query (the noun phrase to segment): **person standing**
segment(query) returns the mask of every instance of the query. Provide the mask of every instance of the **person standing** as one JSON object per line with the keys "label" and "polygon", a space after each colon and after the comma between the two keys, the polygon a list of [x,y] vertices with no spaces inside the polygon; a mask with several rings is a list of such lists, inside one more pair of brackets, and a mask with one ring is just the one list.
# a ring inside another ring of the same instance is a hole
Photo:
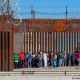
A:
{"label": "person standing", "polygon": [[74,66],[74,53],[72,51],[71,58],[71,66]]}
{"label": "person standing", "polygon": [[67,52],[65,52],[64,55],[64,66],[66,66],[67,62]]}
{"label": "person standing", "polygon": [[32,67],[32,52],[29,52],[27,57],[28,63],[28,67]]}
{"label": "person standing", "polygon": [[37,68],[38,66],[38,53],[35,53],[34,63],[34,67]]}
{"label": "person standing", "polygon": [[57,67],[57,53],[54,54],[53,66],[56,67]]}
{"label": "person standing", "polygon": [[47,67],[47,54],[44,52],[43,54],[44,66],[45,67]]}
{"label": "person standing", "polygon": [[57,55],[57,60],[58,64],[57,62],[59,68],[60,65],[61,67],[62,61],[61,55],[60,51]]}
{"label": "person standing", "polygon": [[34,67],[35,61],[35,56],[36,56],[35,52],[33,52],[32,57],[32,67]]}
{"label": "person standing", "polygon": [[79,53],[74,53],[74,65],[77,66],[78,64],[78,56],[77,58],[78,54]]}
{"label": "person standing", "polygon": [[68,56],[69,62],[69,66],[71,66],[71,53],[69,51]]}
{"label": "person standing", "polygon": [[65,66],[65,52],[63,50],[61,55],[62,57],[62,66]]}
{"label": "person standing", "polygon": [[14,53],[14,67],[17,68],[18,68],[19,57],[18,53]]}
{"label": "person standing", "polygon": [[79,50],[77,57],[78,61],[78,65],[80,66],[80,52]]}
{"label": "person standing", "polygon": [[51,63],[52,68],[53,66],[54,55],[55,54],[51,53],[51,59],[50,57]]}
{"label": "person standing", "polygon": [[19,55],[20,59],[20,63],[22,68],[24,67],[25,56],[23,52],[22,51]]}
{"label": "person standing", "polygon": [[42,52],[38,52],[38,67],[42,67]]}

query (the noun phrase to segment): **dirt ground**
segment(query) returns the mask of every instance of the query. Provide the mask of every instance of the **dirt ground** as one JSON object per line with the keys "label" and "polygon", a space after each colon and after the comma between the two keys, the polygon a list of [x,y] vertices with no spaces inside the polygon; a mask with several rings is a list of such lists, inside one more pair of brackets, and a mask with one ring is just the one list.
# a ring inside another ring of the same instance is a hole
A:
{"label": "dirt ground", "polygon": [[76,66],[78,67],[74,66],[72,67],[50,67],[42,68],[44,67],[38,68],[23,68],[15,69],[12,71],[76,71],[80,72],[80,66]]}

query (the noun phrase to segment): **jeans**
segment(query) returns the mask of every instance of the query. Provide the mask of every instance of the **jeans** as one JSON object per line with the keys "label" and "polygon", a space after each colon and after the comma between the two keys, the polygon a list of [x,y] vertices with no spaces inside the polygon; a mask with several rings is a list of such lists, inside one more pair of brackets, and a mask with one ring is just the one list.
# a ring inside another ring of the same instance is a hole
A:
{"label": "jeans", "polygon": [[22,68],[24,67],[24,60],[20,60],[19,63],[19,67]]}
{"label": "jeans", "polygon": [[29,58],[28,61],[28,67],[32,67],[32,59]]}
{"label": "jeans", "polygon": [[59,65],[62,66],[62,59],[59,60]]}
{"label": "jeans", "polygon": [[80,59],[78,59],[78,64],[80,67]]}
{"label": "jeans", "polygon": [[51,65],[53,68],[53,60],[51,60]]}
{"label": "jeans", "polygon": [[42,60],[39,60],[38,65],[40,67],[42,67]]}

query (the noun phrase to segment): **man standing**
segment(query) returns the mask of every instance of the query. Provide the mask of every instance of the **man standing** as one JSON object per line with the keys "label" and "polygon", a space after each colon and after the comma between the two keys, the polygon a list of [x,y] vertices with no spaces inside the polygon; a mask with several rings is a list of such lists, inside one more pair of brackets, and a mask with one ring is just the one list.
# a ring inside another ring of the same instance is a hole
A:
{"label": "man standing", "polygon": [[19,56],[20,58],[21,67],[24,67],[25,56],[23,52],[21,52]]}
{"label": "man standing", "polygon": [[32,58],[32,52],[29,52],[28,57],[27,55],[28,63],[28,67],[32,67],[32,60],[33,56]]}

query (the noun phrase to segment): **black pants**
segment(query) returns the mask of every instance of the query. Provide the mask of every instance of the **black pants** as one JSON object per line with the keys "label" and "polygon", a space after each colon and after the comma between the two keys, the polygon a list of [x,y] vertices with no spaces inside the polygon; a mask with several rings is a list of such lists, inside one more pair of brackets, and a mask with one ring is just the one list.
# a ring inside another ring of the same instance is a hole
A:
{"label": "black pants", "polygon": [[38,65],[38,59],[34,59],[34,67],[36,67],[37,69]]}
{"label": "black pants", "polygon": [[19,65],[20,68],[23,68],[24,66],[24,60],[20,60]]}
{"label": "black pants", "polygon": [[78,61],[79,60],[75,59],[75,65],[78,66]]}
{"label": "black pants", "polygon": [[18,68],[18,62],[14,62],[14,67],[17,68]]}

